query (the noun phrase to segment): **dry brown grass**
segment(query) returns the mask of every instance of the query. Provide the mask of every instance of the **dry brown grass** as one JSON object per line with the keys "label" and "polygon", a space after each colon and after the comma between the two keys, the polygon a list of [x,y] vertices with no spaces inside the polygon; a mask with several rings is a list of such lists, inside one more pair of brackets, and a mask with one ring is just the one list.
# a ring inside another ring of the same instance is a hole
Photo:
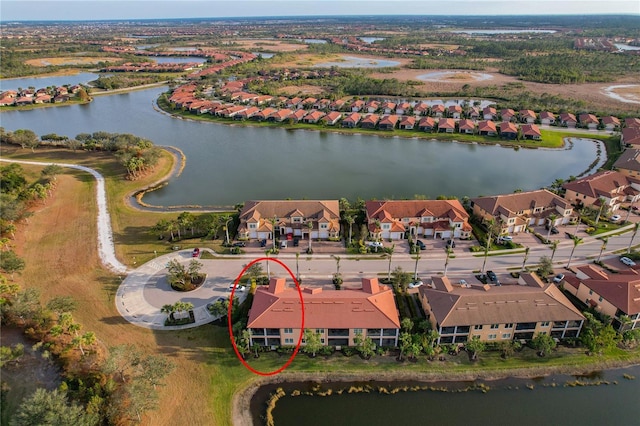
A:
{"label": "dry brown grass", "polygon": [[[16,251],[25,259],[27,266],[21,275],[15,278],[23,287],[36,287],[41,290],[43,303],[58,295],[71,295],[78,301],[79,307],[74,316],[86,331],[95,331],[100,344],[107,347],[120,344],[134,344],[147,353],[165,353],[175,363],[176,369],[166,380],[167,386],[160,388],[161,399],[158,410],[147,413],[144,423],[149,425],[178,424],[207,425],[220,423],[213,414],[209,386],[211,375],[217,372],[207,365],[209,343],[205,332],[177,333],[155,332],[129,324],[118,314],[114,304],[114,295],[121,279],[102,268],[97,255],[95,188],[94,179],[81,172],[71,171],[57,177],[58,182],[54,195],[46,203],[34,206],[34,215],[24,224],[19,227],[15,242]],[[123,215],[113,225],[116,232],[132,223]],[[24,169],[37,176],[40,167],[24,165]],[[3,156],[19,150],[3,147]],[[160,176],[156,174],[146,178],[147,183],[155,181]],[[76,155],[80,160],[93,154]],[[145,182],[137,182],[131,184],[140,185]],[[89,160],[77,162],[93,163]],[[141,219],[133,219],[134,224]],[[154,220],[154,214],[148,215]]]}
{"label": "dry brown grass", "polygon": [[308,45],[304,44],[297,44],[279,40],[251,39],[232,40],[243,49],[259,49],[272,52],[289,52],[299,50],[304,50],[308,48]]}
{"label": "dry brown grass", "polygon": [[52,57],[48,58],[43,58],[31,59],[24,62],[28,65],[39,66],[70,65],[77,65],[96,64],[100,62],[112,61],[117,61],[119,58],[107,57]]}

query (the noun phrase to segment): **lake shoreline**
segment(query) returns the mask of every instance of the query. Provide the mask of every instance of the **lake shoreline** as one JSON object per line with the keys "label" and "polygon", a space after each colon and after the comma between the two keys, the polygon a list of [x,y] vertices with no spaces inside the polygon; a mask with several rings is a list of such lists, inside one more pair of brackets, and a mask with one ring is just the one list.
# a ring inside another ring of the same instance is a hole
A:
{"label": "lake shoreline", "polygon": [[595,358],[593,363],[580,366],[570,365],[514,368],[497,371],[492,370],[436,372],[395,371],[349,372],[325,372],[319,373],[291,372],[283,372],[277,376],[263,377],[258,378],[235,392],[232,402],[232,421],[234,425],[249,426],[254,425],[252,413],[249,408],[252,400],[260,388],[265,385],[296,382],[338,383],[345,382],[371,382],[400,383],[409,381],[420,383],[447,382],[451,383],[480,380],[491,381],[514,378],[519,379],[529,379],[554,375],[587,375],[596,371],[620,369],[640,365],[640,360],[637,356],[633,359],[622,361],[599,361]]}

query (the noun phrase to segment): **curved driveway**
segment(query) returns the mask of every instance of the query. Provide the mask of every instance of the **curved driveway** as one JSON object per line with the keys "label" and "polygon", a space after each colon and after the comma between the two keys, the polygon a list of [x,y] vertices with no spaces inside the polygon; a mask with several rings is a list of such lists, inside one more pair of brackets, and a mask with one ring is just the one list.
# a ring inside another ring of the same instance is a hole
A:
{"label": "curved driveway", "polygon": [[[216,320],[208,312],[206,304],[223,295],[229,295],[228,286],[247,263],[257,256],[249,254],[203,261],[203,272],[207,274],[207,279],[202,286],[191,292],[176,292],[171,289],[166,280],[166,263],[174,258],[186,264],[192,259],[190,250],[182,250],[157,257],[134,270],[130,270],[116,259],[109,213],[107,208],[104,178],[95,170],[79,165],[55,163],[60,166],[82,170],[94,176],[97,182],[96,190],[98,210],[98,243],[100,259],[107,268],[118,274],[127,274],[118,289],[116,297],[116,306],[120,314],[131,323],[145,328],[166,330],[196,327]],[[336,262],[331,255],[303,255],[297,260],[294,253],[283,253],[278,256],[293,271],[298,270],[305,284],[328,284],[336,267]],[[348,279],[355,282],[362,277],[369,277],[388,270],[389,260],[376,256],[342,255],[341,272],[348,286]],[[417,271],[419,276],[426,277],[442,273],[444,268],[444,252],[432,250],[421,253],[417,265],[414,257],[407,254],[394,254],[392,269],[398,266],[409,272]],[[181,326],[164,327],[166,314],[159,312],[163,305],[176,303],[179,299],[194,304],[195,323]],[[484,260],[482,255],[456,252],[449,260],[448,275],[452,276],[469,274],[481,269]],[[500,256],[490,256],[487,260],[486,269],[493,269],[497,272],[516,269],[523,265],[523,249],[516,249],[510,253],[504,250]],[[599,254],[602,241],[584,234],[584,242],[575,249],[572,265],[589,263]],[[614,258],[613,253],[622,251],[633,243],[631,234],[627,232],[623,235],[610,235],[605,255]],[[558,247],[554,260],[557,268],[565,266],[573,247],[572,241],[565,239]],[[527,264],[536,264],[542,256],[550,256],[550,249],[546,246],[539,244],[531,246]],[[53,163],[0,159],[2,161],[46,166]],[[235,292],[234,297],[244,297],[243,293]],[[627,231],[633,229],[631,225],[623,229]],[[272,266],[276,274],[281,272]],[[638,221],[634,214],[633,221]]]}

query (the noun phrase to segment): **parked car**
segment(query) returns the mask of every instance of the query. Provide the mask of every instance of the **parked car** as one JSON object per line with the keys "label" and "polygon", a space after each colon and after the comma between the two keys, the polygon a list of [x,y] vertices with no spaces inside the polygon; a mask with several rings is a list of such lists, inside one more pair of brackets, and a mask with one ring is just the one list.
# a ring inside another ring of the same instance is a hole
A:
{"label": "parked car", "polygon": [[491,282],[498,282],[496,274],[491,270],[488,270],[486,274],[488,278]]}
{"label": "parked car", "polygon": [[558,274],[553,278],[553,282],[556,283],[560,283],[564,278],[565,277],[564,274]]}
{"label": "parked car", "polygon": [[460,286],[466,288],[470,288],[470,283],[469,285],[465,279],[463,279],[459,280],[459,282]]}
{"label": "parked car", "polygon": [[509,242],[513,241],[513,237],[509,235],[502,235],[504,236],[499,236],[498,239],[499,242]]}
{"label": "parked car", "polygon": [[419,280],[420,281],[413,282],[408,285],[409,288],[416,288],[421,286],[425,284],[423,282]]}
{"label": "parked car", "polygon": [[420,240],[418,240],[417,239],[416,244],[419,248],[420,250],[424,250],[426,249],[426,245]]}
{"label": "parked car", "polygon": [[631,259],[627,257],[621,257],[620,260],[622,263],[628,266],[635,266],[636,264],[636,262]]}
{"label": "parked car", "polygon": [[551,234],[558,234],[559,232],[559,230],[554,226],[552,227],[551,228]]}
{"label": "parked car", "polygon": [[611,222],[616,222],[620,220],[621,218],[621,216],[616,214],[616,215],[611,216],[610,219]]}
{"label": "parked car", "polygon": [[450,248],[455,248],[456,246],[455,241],[453,239],[449,239],[447,242],[447,247]]}
{"label": "parked car", "polygon": [[246,245],[246,243],[241,241],[237,241],[232,244],[233,247],[245,247]]}
{"label": "parked car", "polygon": [[298,247],[299,245],[300,239],[298,238],[294,238],[293,241],[293,245],[294,247]]}
{"label": "parked car", "polygon": [[194,248],[192,252],[192,257],[196,258],[200,256],[200,249],[198,248]]}
{"label": "parked car", "polygon": [[287,242],[288,241],[284,240],[280,242],[280,248],[282,249],[286,249],[288,247]]}
{"label": "parked car", "polygon": [[[236,288],[236,291],[240,292],[244,292],[246,288],[245,286],[239,284]],[[228,291],[232,291],[234,287],[234,283],[231,283],[228,288]]]}
{"label": "parked car", "polygon": [[260,247],[264,247],[262,248],[266,247],[267,241],[266,239],[262,239],[261,241],[260,239]]}
{"label": "parked car", "polygon": [[383,244],[381,242],[375,241],[367,241],[366,244],[366,246],[370,247],[381,248],[383,247]]}

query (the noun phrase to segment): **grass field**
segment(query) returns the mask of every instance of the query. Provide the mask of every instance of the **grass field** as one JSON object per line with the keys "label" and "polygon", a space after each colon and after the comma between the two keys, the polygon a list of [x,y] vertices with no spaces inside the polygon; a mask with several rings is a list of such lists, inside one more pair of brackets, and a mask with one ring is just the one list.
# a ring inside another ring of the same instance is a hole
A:
{"label": "grass field", "polygon": [[[187,424],[192,425],[234,425],[232,405],[234,395],[259,379],[240,364],[231,348],[226,327],[211,325],[178,332],[151,331],[127,323],[118,313],[114,305],[114,296],[121,278],[102,269],[97,256],[95,189],[93,179],[80,171],[68,171],[58,177],[58,185],[53,196],[43,205],[37,205],[28,223],[20,227],[15,243],[17,252],[26,260],[27,268],[15,279],[24,287],[34,286],[41,290],[44,303],[56,295],[72,295],[80,305],[74,316],[86,331],[94,331],[103,347],[129,343],[134,344],[147,353],[166,354],[177,366],[160,390],[161,397],[158,409],[145,414],[143,423],[149,425]],[[301,379],[312,377],[368,377],[389,380],[397,376],[417,378],[448,379],[462,378],[465,374],[498,376],[518,372],[522,374],[548,372],[555,368],[587,369],[596,363],[600,368],[620,362],[639,362],[640,352],[613,351],[605,357],[588,357],[581,351],[564,349],[551,356],[540,358],[526,351],[522,357],[502,360],[497,353],[482,353],[478,363],[471,364],[463,353],[446,361],[430,362],[423,358],[417,363],[398,363],[392,355],[364,361],[356,356],[348,358],[336,353],[328,359],[320,357],[313,359],[301,353],[280,378]],[[146,229],[167,214],[136,211],[124,202],[125,196],[134,190],[157,181],[171,169],[172,156],[165,156],[153,174],[135,182],[124,181],[124,172],[110,155],[99,153],[74,153],[62,150],[44,149],[33,153],[29,150],[3,146],[3,157],[44,161],[72,162],[99,169],[106,177],[118,258],[131,266],[134,256],[139,264],[153,256],[153,250],[162,250],[167,246],[148,234]],[[282,365],[289,355],[269,353],[249,362],[259,371],[271,371]],[[34,177],[40,173],[40,167],[24,166]],[[243,406],[240,411],[246,411],[249,407]]]}

